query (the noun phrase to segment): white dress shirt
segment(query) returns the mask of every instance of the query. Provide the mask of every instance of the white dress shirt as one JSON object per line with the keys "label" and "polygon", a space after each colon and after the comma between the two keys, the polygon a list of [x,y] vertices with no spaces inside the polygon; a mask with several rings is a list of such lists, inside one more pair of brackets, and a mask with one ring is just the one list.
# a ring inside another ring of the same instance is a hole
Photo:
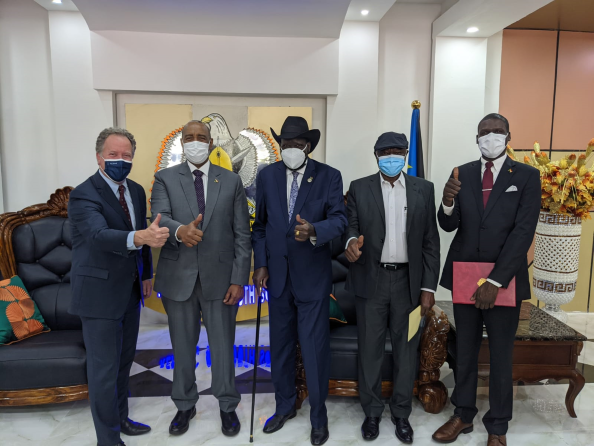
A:
{"label": "white dress shirt", "polygon": [[[502,168],[507,156],[501,156],[501,157],[493,161],[493,166],[491,167],[491,171],[493,174],[493,185],[494,185]],[[444,210],[445,215],[450,216],[452,215],[455,203],[453,200],[452,206],[446,206],[442,201],[443,212]],[[481,156],[481,182],[483,177],[486,170],[486,165],[487,161]],[[491,283],[498,287],[503,286],[497,282],[490,279],[486,279]]]}
{"label": "white dress shirt", "polygon": [[[380,181],[382,192],[386,222],[386,232],[380,262],[389,264],[400,263],[408,263],[407,232],[406,233],[407,213],[406,182],[403,174],[392,184],[384,179],[380,172]],[[425,288],[421,288],[421,290],[435,293],[435,290]],[[353,237],[347,241],[347,249],[351,240],[357,237]]]}
{"label": "white dress shirt", "polygon": [[[195,165],[188,161],[187,162],[188,165],[192,174],[192,180],[194,183],[195,179],[194,171],[199,170],[203,173],[202,177],[204,193],[204,199],[206,204],[208,184],[208,177],[210,165],[210,161],[208,159],[205,164],[198,169]],[[181,225],[176,229],[175,237],[178,242],[182,241],[177,237],[177,233]],[[204,219],[204,214],[203,217]]]}
{"label": "white dress shirt", "polygon": [[[125,188],[124,195],[125,200],[128,207],[133,228],[136,228],[136,222],[134,208],[131,196],[126,179],[122,184]],[[120,198],[119,189],[120,184],[115,182],[105,175],[101,168],[99,170],[100,174],[108,185],[112,190],[118,200],[118,202]],[[134,241],[134,236],[136,231],[132,231],[128,234],[127,241],[127,250],[136,250],[141,248],[135,246]]]}
{"label": "white dress shirt", "polygon": [[[286,168],[287,186],[287,205],[290,206],[290,198],[292,185],[294,177],[292,172],[297,172],[298,174],[297,178],[298,190],[300,188],[307,165],[308,161],[306,159],[306,163],[298,170],[293,170]],[[310,237],[310,242],[314,245],[316,245],[317,237],[315,236]]]}

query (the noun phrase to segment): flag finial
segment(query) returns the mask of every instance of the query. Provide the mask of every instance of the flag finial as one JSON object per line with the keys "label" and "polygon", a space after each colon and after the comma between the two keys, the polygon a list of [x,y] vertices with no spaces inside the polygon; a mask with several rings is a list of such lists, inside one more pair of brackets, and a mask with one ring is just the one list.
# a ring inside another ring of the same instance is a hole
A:
{"label": "flag finial", "polygon": [[411,103],[411,107],[414,109],[420,109],[421,105],[420,101],[416,100],[415,100]]}

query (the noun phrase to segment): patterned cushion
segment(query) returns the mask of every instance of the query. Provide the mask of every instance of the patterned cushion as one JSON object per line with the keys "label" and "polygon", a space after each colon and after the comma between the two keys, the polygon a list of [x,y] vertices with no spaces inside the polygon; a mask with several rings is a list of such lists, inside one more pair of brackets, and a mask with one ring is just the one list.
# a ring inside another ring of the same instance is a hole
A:
{"label": "patterned cushion", "polygon": [[336,299],[331,293],[330,295],[330,320],[338,322],[345,324],[347,323],[346,319]]}
{"label": "patterned cushion", "polygon": [[17,275],[10,279],[1,281],[0,284],[0,344],[10,344],[49,330],[37,306],[28,293],[22,281]]}

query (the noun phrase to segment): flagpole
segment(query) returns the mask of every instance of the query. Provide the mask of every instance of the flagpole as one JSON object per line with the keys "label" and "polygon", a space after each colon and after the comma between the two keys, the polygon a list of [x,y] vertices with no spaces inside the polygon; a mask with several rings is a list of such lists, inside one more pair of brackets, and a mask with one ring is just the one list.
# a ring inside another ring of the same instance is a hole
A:
{"label": "flagpole", "polygon": [[[254,366],[252,394],[251,422],[250,433],[250,438],[249,442],[253,444],[254,420],[255,405],[256,387],[256,383],[258,364],[259,362],[258,351],[261,315],[261,302],[263,298],[263,290],[257,297],[257,315],[256,334],[255,343]],[[256,295],[257,293],[257,287],[256,289]]]}

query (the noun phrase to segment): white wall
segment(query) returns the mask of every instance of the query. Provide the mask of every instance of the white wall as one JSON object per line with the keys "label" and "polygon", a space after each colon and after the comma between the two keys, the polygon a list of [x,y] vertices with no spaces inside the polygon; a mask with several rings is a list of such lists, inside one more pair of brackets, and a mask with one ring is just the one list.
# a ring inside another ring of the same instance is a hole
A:
{"label": "white wall", "polygon": [[485,85],[485,105],[484,114],[495,113],[499,112],[499,100],[500,88],[501,66],[503,31],[503,30],[487,38],[486,84]]}
{"label": "white wall", "polygon": [[325,38],[289,38],[214,36],[115,31],[91,32],[94,84],[95,89],[135,91],[180,92],[246,94],[336,94],[338,74],[338,40]]}
{"label": "white wall", "polygon": [[429,122],[432,45],[431,32],[432,23],[440,14],[441,8],[440,4],[417,4],[396,2],[379,23],[379,83],[378,106],[378,135],[389,130],[406,134],[409,139],[412,113],[411,104],[412,100],[421,100],[421,130],[425,163],[427,169],[429,158],[428,152],[429,148],[428,139]]}
{"label": "white wall", "polygon": [[93,88],[90,31],[81,13],[75,12],[65,12],[49,11],[49,28],[54,101],[56,142],[58,160],[57,171],[58,179],[61,186],[76,186],[90,176],[97,168],[94,149],[96,139],[101,130],[113,125],[113,108],[111,92],[98,91]]}
{"label": "white wall", "polygon": [[344,189],[347,190],[351,181],[372,173],[377,167],[373,153],[373,146],[377,137],[378,75],[378,54],[379,22],[346,21],[343,26],[340,38],[338,96],[328,96],[327,113],[326,163],[342,171]]}
{"label": "white wall", "polygon": [[[487,38],[437,37],[434,42],[434,63],[432,81],[432,100],[430,142],[431,146],[431,181],[435,183],[437,207],[441,201],[443,188],[454,167],[481,158],[476,142],[477,126],[485,114],[485,94],[487,71]],[[440,230],[441,244],[441,262],[443,266],[453,235]],[[450,299],[450,292],[440,287],[437,294],[437,299]]]}
{"label": "white wall", "polygon": [[53,102],[52,79],[49,46],[48,19],[48,11],[32,1],[14,0],[0,0],[0,151],[2,159],[2,176],[4,195],[4,211],[15,211],[27,206],[47,201],[51,192],[60,186],[57,173]]}

